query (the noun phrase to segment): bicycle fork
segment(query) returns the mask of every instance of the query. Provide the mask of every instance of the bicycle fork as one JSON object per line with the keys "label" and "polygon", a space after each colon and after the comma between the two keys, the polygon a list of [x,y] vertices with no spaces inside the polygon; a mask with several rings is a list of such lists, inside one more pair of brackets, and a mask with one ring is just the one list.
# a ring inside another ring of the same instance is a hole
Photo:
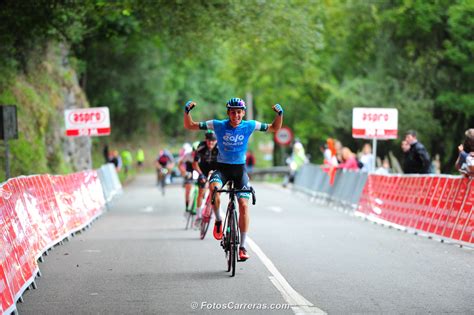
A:
{"label": "bicycle fork", "polygon": [[238,221],[235,203],[233,200],[229,205],[229,209],[227,209],[226,216],[223,227],[225,229],[223,235],[221,242],[221,247],[226,251],[226,256],[231,249],[231,241],[232,243],[231,237],[232,233],[231,232],[231,227],[234,226],[235,232],[235,236],[234,243],[237,248],[240,242],[240,232],[238,228]]}

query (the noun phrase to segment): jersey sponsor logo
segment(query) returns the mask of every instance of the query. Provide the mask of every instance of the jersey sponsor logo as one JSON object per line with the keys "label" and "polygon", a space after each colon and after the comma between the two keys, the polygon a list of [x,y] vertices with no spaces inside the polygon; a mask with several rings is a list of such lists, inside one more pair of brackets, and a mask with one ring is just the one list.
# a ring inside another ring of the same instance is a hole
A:
{"label": "jersey sponsor logo", "polygon": [[224,143],[224,145],[236,146],[244,144],[243,143],[243,139],[244,141],[245,137],[244,135],[234,135],[230,133],[226,133],[223,137]]}
{"label": "jersey sponsor logo", "polygon": [[224,141],[238,142],[236,141],[243,141],[245,137],[243,136],[245,135],[238,135],[234,136],[231,134],[227,134],[223,137]]}

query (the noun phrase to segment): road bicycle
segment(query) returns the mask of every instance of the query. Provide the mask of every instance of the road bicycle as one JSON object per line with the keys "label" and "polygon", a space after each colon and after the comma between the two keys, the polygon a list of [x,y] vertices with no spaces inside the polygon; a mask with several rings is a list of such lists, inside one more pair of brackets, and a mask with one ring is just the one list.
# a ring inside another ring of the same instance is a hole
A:
{"label": "road bicycle", "polygon": [[227,261],[227,271],[231,273],[231,277],[235,276],[236,265],[239,243],[240,245],[240,233],[238,221],[238,217],[236,205],[237,193],[252,193],[252,204],[256,205],[256,198],[254,188],[238,190],[234,188],[234,184],[231,180],[228,185],[228,189],[219,189],[215,188],[212,193],[211,203],[214,204],[215,200],[215,194],[224,192],[229,194],[229,202],[227,207],[226,216],[222,227],[224,232],[223,237],[221,241],[221,245],[224,250]]}

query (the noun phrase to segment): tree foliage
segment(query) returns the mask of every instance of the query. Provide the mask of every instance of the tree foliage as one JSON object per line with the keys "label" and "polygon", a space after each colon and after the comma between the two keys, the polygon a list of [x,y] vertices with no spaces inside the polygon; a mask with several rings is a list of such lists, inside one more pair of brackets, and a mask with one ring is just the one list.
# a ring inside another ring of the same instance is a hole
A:
{"label": "tree foliage", "polygon": [[[41,55],[41,46],[49,40],[60,40],[71,44],[71,54],[77,59],[82,83],[92,106],[109,106],[116,137],[131,137],[137,133],[144,134],[150,125],[160,126],[161,132],[171,138],[186,134],[181,127],[182,103],[191,98],[205,105],[207,110],[195,113],[199,119],[224,116],[223,105],[228,97],[252,94],[257,119],[268,121],[274,117],[269,107],[278,101],[285,107],[285,122],[308,147],[314,158],[319,156],[318,145],[328,137],[338,138],[355,150],[363,144],[351,138],[352,107],[396,107],[399,111],[399,128],[401,136],[405,130],[415,128],[432,155],[440,154],[444,171],[449,171],[457,154],[456,148],[464,130],[474,126],[474,102],[473,92],[474,2],[467,0],[320,1],[294,0],[267,1],[263,0],[200,0],[114,1],[96,0],[81,2],[38,1],[34,2],[5,1],[0,6],[1,71],[4,75],[15,70],[27,71],[27,63]],[[383,149],[398,152],[399,140],[382,144]]]}

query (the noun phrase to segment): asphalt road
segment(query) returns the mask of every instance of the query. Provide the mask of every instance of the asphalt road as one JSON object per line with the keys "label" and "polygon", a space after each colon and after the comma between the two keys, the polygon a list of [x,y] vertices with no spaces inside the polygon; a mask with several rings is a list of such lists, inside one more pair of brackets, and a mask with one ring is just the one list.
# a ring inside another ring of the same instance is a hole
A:
{"label": "asphalt road", "polygon": [[183,188],[178,185],[168,186],[166,196],[160,196],[152,175],[146,175],[138,178],[128,186],[107,212],[86,231],[54,249],[40,266],[43,276],[37,280],[38,289],[24,293],[24,303],[18,304],[19,314],[155,314],[214,313],[239,309],[243,314],[269,312],[276,314],[310,313],[349,314],[474,313],[474,251],[379,226],[335,210],[315,205],[306,196],[269,184],[255,184],[258,201],[251,209],[250,258],[247,262],[239,263],[236,277],[230,278],[225,270],[226,263],[222,249],[210,233],[204,241],[199,240],[198,231],[184,230],[183,203]]}

